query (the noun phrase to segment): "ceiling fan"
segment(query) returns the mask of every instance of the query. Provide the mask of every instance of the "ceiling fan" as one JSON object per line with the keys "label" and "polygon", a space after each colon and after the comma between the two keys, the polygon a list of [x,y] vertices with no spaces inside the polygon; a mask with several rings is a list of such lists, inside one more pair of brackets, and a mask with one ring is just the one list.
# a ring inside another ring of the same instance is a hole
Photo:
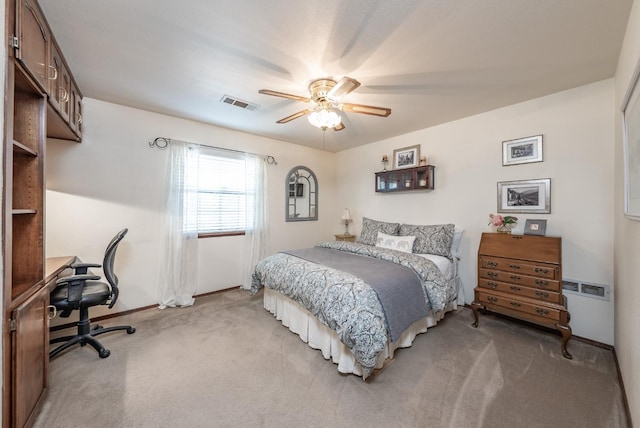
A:
{"label": "ceiling fan", "polygon": [[340,102],[342,98],[360,86],[360,82],[347,76],[338,81],[328,78],[315,79],[310,83],[308,88],[310,96],[306,97],[265,89],[260,89],[259,93],[313,104],[312,106],[277,121],[276,123],[286,123],[303,116],[307,115],[310,123],[324,131],[331,128],[335,131],[339,131],[345,128],[338,110],[349,112],[373,115],[387,118],[391,113],[391,109],[366,105]]}

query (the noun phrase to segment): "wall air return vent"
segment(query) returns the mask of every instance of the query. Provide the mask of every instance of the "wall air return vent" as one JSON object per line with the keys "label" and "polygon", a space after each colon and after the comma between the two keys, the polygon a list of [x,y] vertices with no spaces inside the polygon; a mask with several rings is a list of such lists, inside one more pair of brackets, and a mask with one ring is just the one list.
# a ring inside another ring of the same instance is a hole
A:
{"label": "wall air return vent", "polygon": [[563,279],[562,284],[563,292],[585,296],[603,300],[610,301],[610,295],[611,293],[610,286],[605,284],[598,284],[581,281],[570,279]]}
{"label": "wall air return vent", "polygon": [[227,104],[242,108],[247,110],[254,111],[260,107],[258,105],[250,103],[246,101],[226,95],[223,95],[220,101]]}

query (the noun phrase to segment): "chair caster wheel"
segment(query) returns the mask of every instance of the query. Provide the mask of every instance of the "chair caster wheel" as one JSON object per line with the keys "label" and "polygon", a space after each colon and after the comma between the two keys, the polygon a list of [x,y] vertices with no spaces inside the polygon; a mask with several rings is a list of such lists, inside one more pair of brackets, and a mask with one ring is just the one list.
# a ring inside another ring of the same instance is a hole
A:
{"label": "chair caster wheel", "polygon": [[110,351],[106,349],[99,351],[99,357],[103,359],[109,357],[110,355]]}
{"label": "chair caster wheel", "polygon": [[126,334],[131,334],[135,333],[136,329],[133,327],[129,327],[130,328],[127,328],[126,332],[128,333]]}

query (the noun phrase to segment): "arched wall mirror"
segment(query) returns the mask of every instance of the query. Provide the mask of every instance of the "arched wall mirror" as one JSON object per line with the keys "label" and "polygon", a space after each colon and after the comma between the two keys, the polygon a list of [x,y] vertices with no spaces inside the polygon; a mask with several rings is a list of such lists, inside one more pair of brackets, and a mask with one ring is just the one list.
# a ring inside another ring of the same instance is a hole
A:
{"label": "arched wall mirror", "polygon": [[296,166],[287,174],[285,186],[285,199],[286,203],[285,218],[286,222],[297,221],[309,221],[318,219],[318,184],[316,176],[309,168],[302,166]]}

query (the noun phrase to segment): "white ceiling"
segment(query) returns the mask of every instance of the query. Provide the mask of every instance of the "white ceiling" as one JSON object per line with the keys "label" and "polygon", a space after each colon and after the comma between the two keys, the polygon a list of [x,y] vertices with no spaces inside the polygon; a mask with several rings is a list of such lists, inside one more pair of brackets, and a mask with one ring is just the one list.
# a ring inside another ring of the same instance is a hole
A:
{"label": "white ceiling", "polygon": [[[84,96],[194,120],[326,150],[339,151],[593,82],[613,76],[633,0],[184,0],[38,0]],[[322,77],[340,78],[347,74],[363,84],[342,101],[392,108],[392,114],[386,118],[342,112],[346,130],[321,132],[302,117],[284,125],[275,121],[305,108],[305,103],[258,94],[260,88],[306,96],[308,81]],[[225,94],[261,106],[254,112],[219,102]]]}

